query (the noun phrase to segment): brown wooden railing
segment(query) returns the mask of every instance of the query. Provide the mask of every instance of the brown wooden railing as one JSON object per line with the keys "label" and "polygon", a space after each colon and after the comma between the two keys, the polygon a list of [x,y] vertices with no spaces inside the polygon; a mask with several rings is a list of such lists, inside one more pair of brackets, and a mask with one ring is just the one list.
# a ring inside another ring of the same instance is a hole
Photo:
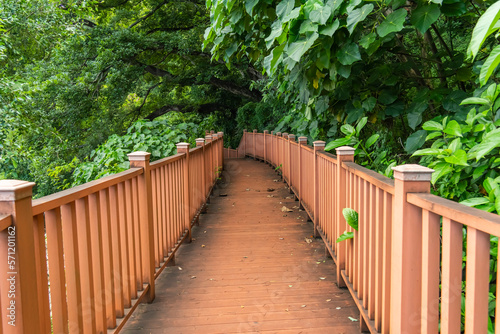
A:
{"label": "brown wooden railing", "polygon": [[222,133],[212,134],[197,140],[197,148],[190,149],[187,143],[177,144],[178,154],[150,163],[148,152],[129,153],[130,169],[126,171],[32,201],[33,183],[13,180],[0,180],[0,333],[103,333],[110,329],[120,330],[139,302],[151,302],[155,297],[155,279],[166,266],[174,263],[175,253],[181,243],[191,238],[191,229],[211,192],[223,165],[223,144]]}
{"label": "brown wooden railing", "polygon": [[[429,194],[432,170],[418,165],[405,165],[394,167],[395,181],[354,163],[354,149],[350,147],[338,147],[335,155],[324,152],[325,142],[315,141],[313,147],[307,146],[307,138],[299,137],[297,143],[293,135],[277,133],[258,133],[255,129],[251,134],[245,131],[236,155],[240,157],[249,156],[266,161],[281,171],[284,179],[314,223],[314,233],[322,238],[336,265],[338,284],[348,288],[360,311],[361,330],[377,333],[461,333],[462,280],[465,280],[465,333],[488,333],[488,302],[490,266],[490,236],[500,237],[500,216],[489,213]],[[342,216],[342,209],[348,207],[359,212],[359,231],[353,231]],[[500,333],[500,295],[496,292],[496,333]],[[345,230],[354,232],[354,238],[336,244],[336,240]],[[467,240],[465,277],[462,266],[464,232]]]}

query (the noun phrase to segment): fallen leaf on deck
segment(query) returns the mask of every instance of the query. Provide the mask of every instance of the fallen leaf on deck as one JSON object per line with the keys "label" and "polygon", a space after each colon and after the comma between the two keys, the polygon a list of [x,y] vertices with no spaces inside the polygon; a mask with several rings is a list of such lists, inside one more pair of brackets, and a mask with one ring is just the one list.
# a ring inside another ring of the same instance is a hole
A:
{"label": "fallen leaf on deck", "polygon": [[267,189],[268,192],[272,192],[276,189],[272,188],[267,188]]}
{"label": "fallen leaf on deck", "polygon": [[200,246],[203,248],[206,247],[204,244]]}
{"label": "fallen leaf on deck", "polygon": [[247,187],[246,191],[250,191],[249,187],[248,189]]}
{"label": "fallen leaf on deck", "polygon": [[294,286],[293,285],[289,285],[290,288]]}
{"label": "fallen leaf on deck", "polygon": [[293,199],[293,196],[287,196],[286,199]]}
{"label": "fallen leaf on deck", "polygon": [[279,179],[274,179],[273,181],[275,182],[279,182]]}
{"label": "fallen leaf on deck", "polygon": [[241,304],[241,308],[244,308],[243,304],[242,306]]}
{"label": "fallen leaf on deck", "polygon": [[319,277],[320,280],[325,280],[327,278],[325,277]]}
{"label": "fallen leaf on deck", "polygon": [[297,206],[293,206],[293,209],[299,209],[299,207]]}
{"label": "fallen leaf on deck", "polygon": [[359,320],[352,317],[348,317],[349,321],[350,320],[354,322]]}
{"label": "fallen leaf on deck", "polygon": [[281,210],[283,212],[293,212],[293,210],[288,208],[285,206],[283,206]]}
{"label": "fallen leaf on deck", "polygon": [[220,192],[219,197],[226,197],[227,195],[227,193],[221,193]]}
{"label": "fallen leaf on deck", "polygon": [[312,243],[314,241],[312,239],[305,237],[305,242],[308,244]]}
{"label": "fallen leaf on deck", "polygon": [[279,240],[283,240],[285,239],[281,237],[280,239],[279,237]]}
{"label": "fallen leaf on deck", "polygon": [[332,299],[327,299],[326,302],[330,302],[331,300]]}
{"label": "fallen leaf on deck", "polygon": [[182,268],[180,267],[177,268],[180,270],[182,270]]}
{"label": "fallen leaf on deck", "polygon": [[267,197],[271,198],[275,196],[273,195],[267,195]]}
{"label": "fallen leaf on deck", "polygon": [[301,305],[302,308],[306,307],[306,305]]}
{"label": "fallen leaf on deck", "polygon": [[289,312],[288,308],[284,310],[287,312]]}
{"label": "fallen leaf on deck", "polygon": [[197,277],[195,276],[191,276],[191,279],[195,279]]}
{"label": "fallen leaf on deck", "polygon": [[341,309],[341,307],[336,307],[337,310]]}

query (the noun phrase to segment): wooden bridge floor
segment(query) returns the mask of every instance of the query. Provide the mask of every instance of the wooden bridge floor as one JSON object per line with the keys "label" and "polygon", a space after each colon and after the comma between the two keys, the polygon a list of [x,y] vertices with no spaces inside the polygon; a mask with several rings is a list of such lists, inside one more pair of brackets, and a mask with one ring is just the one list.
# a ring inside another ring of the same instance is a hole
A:
{"label": "wooden bridge floor", "polygon": [[[215,191],[207,212],[200,217],[200,226],[193,229],[193,243],[182,245],[177,254],[175,266],[167,267],[156,281],[156,300],[151,304],[141,304],[133,314],[121,333],[247,333],[251,332],[268,333],[359,333],[359,313],[347,290],[337,288],[335,280],[335,266],[333,260],[325,256],[325,249],[321,239],[312,239],[312,223],[307,221],[305,212],[298,210],[297,203],[289,193],[283,182],[275,182],[279,178],[272,168],[263,163],[248,159],[226,160],[223,184]],[[281,212],[284,205],[294,212]]]}

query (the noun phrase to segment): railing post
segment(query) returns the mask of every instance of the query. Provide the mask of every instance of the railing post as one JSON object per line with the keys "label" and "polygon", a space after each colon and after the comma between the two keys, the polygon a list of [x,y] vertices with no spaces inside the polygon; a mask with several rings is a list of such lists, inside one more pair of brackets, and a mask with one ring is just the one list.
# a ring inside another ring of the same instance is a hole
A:
{"label": "railing post", "polygon": [[212,142],[214,150],[213,151],[213,159],[215,167],[215,169],[211,172],[214,173],[214,184],[219,176],[218,171],[219,162],[218,151],[218,134],[214,134],[216,133],[212,134]]}
{"label": "railing post", "polygon": [[299,170],[298,175],[299,173],[299,180],[298,184],[299,184],[298,190],[299,198],[299,205],[300,209],[304,209],[304,207],[302,203],[303,193],[302,194],[303,188],[303,179],[302,172],[303,174],[302,161],[302,147],[303,145],[307,145],[307,137],[301,136],[298,138],[299,148],[298,158],[299,162],[299,167],[298,165]]}
{"label": "railing post", "polygon": [[[12,226],[0,232],[2,254],[9,254],[9,258],[2,259],[5,263],[0,267],[5,268],[1,274],[1,282],[2,292],[6,292],[1,297],[4,316],[3,322],[3,333],[44,333],[46,329],[44,325],[46,319],[42,319],[43,296],[40,291],[49,287],[38,287],[41,283],[39,275],[44,273],[37,273],[36,257],[40,256],[35,248],[35,236],[32,209],[32,189],[35,184],[31,182],[12,180],[0,180],[0,214],[12,214]],[[14,247],[8,244],[14,240]],[[15,254],[10,253],[15,249]]]}
{"label": "railing post", "polygon": [[264,130],[264,135],[263,133],[264,139],[264,162],[267,163],[267,152],[266,137],[267,137],[269,132],[268,130]]}
{"label": "railing post", "polygon": [[319,151],[324,151],[325,145],[326,143],[323,141],[313,141],[314,153],[314,164],[313,168],[314,178],[314,207],[313,211],[314,219],[314,237],[318,236],[317,228],[319,223],[319,198],[322,194],[319,193],[319,185],[320,179],[319,181],[318,162],[317,164],[318,159],[317,156]]}
{"label": "railing post", "polygon": [[247,133],[247,129],[244,129],[243,132],[243,158],[247,157],[246,156],[246,147]]}
{"label": "railing post", "polygon": [[253,146],[253,150],[254,160],[256,160],[257,159],[256,154],[256,137],[257,131],[258,130],[254,129],[252,134]]}
{"label": "railing post", "polygon": [[292,186],[295,183],[293,182],[292,181],[292,161],[291,152],[292,142],[295,142],[295,135],[293,134],[289,134],[288,137],[289,141],[288,142],[288,151],[289,163],[288,161],[289,167],[289,173],[288,171],[289,176],[288,179],[289,177],[288,183],[289,181],[289,187],[290,193],[293,193]]}
{"label": "railing post", "polygon": [[283,141],[282,145],[283,163],[282,169],[283,177],[283,182],[286,183],[287,181],[287,174],[286,169],[287,171],[289,161],[287,160],[285,160],[285,151],[289,148],[287,147],[288,141],[288,133],[283,133],[282,135]]}
{"label": "railing post", "polygon": [[[282,165],[281,157],[280,142],[281,140],[277,138],[280,137],[281,137],[281,132],[277,132],[276,135],[276,151],[275,149],[276,155],[276,167],[278,167],[281,163]],[[281,172],[283,172],[282,170]]]}
{"label": "railing post", "polygon": [[[207,185],[206,191],[207,203],[211,202],[210,201],[210,192],[212,185],[213,180],[212,165],[213,165],[212,160],[212,153],[209,157],[207,153],[207,156],[205,162],[206,162],[205,169],[206,171],[208,168],[209,174],[205,174]],[[207,145],[212,142],[212,136],[210,135],[206,135],[205,138],[205,145]],[[213,149],[213,145],[211,143],[210,148],[210,153]],[[205,154],[206,152],[206,147],[205,149]]]}
{"label": "railing post", "polygon": [[422,261],[422,213],[420,209],[407,202],[407,193],[430,193],[430,182],[433,170],[423,166],[410,164],[393,167],[395,182],[395,191],[393,204],[391,258],[391,282],[390,333],[421,333],[421,301]]}
{"label": "railing post", "polygon": [[130,168],[143,168],[143,174],[139,175],[138,180],[138,187],[139,209],[141,232],[141,242],[144,247],[141,253],[143,265],[144,277],[145,283],[149,285],[149,289],[146,300],[149,304],[155,299],[155,280],[154,276],[155,272],[154,245],[154,229],[153,220],[152,197],[152,191],[150,171],[150,159],[151,153],[139,151],[128,154],[128,156],[130,163]]}
{"label": "railing post", "polygon": [[190,200],[189,169],[189,152],[190,144],[188,143],[183,142],[176,144],[177,149],[177,153],[185,153],[184,166],[184,176],[183,180],[184,194],[184,224],[188,231],[188,242],[192,241],[191,225],[190,216]]}
{"label": "railing post", "polygon": [[270,164],[272,167],[275,159],[274,146],[274,131],[271,131],[270,139],[271,141],[270,148],[271,146],[271,151],[270,156],[271,156],[270,160]]}
{"label": "railing post", "polygon": [[223,170],[224,164],[224,156],[223,152],[224,148],[223,134],[225,134],[222,132],[218,132],[218,138],[220,138],[220,153],[221,171]]}
{"label": "railing post", "polygon": [[197,138],[196,141],[196,146],[198,147],[202,147],[202,172],[201,170],[202,175],[202,179],[203,191],[202,189],[203,195],[203,199],[205,202],[206,198],[206,190],[205,192],[206,186],[206,170],[205,151],[205,139],[203,138]]}
{"label": "railing post", "polygon": [[[336,147],[337,163],[337,179],[336,200],[337,207],[336,218],[336,235],[339,236],[347,229],[347,224],[342,212],[343,209],[346,208],[347,203],[346,199],[347,195],[347,171],[343,166],[343,162],[353,162],[355,149],[348,146],[342,146],[337,148]],[[346,285],[340,272],[345,269],[346,253],[346,242],[341,242],[336,244],[337,268],[337,281],[339,287],[345,287]]]}

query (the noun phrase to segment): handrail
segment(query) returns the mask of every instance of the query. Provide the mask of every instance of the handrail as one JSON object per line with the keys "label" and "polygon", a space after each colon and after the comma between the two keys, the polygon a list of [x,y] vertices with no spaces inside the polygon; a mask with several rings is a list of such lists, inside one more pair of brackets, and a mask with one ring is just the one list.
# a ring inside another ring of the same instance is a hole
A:
{"label": "handrail", "polygon": [[156,161],[151,163],[150,165],[151,169],[155,169],[160,167],[174,162],[181,159],[185,156],[185,153],[179,153],[168,157],[157,160]]}
{"label": "handrail", "polygon": [[124,181],[129,180],[143,173],[142,168],[133,168],[128,170],[80,185],[46,196],[33,200],[33,215],[37,215],[84,197]]}
{"label": "handrail", "polygon": [[6,215],[0,215],[0,232],[3,231],[12,225],[12,215],[8,214],[4,214]]}
{"label": "handrail", "polygon": [[407,202],[410,203],[423,209],[434,213],[440,216],[449,218],[450,219],[489,234],[500,236],[500,216],[455,202],[429,193],[407,193]]}
{"label": "handrail", "polygon": [[376,172],[359,165],[353,162],[344,162],[343,165],[347,170],[349,172],[362,178],[370,183],[392,195],[394,195],[394,180],[386,177]]}

